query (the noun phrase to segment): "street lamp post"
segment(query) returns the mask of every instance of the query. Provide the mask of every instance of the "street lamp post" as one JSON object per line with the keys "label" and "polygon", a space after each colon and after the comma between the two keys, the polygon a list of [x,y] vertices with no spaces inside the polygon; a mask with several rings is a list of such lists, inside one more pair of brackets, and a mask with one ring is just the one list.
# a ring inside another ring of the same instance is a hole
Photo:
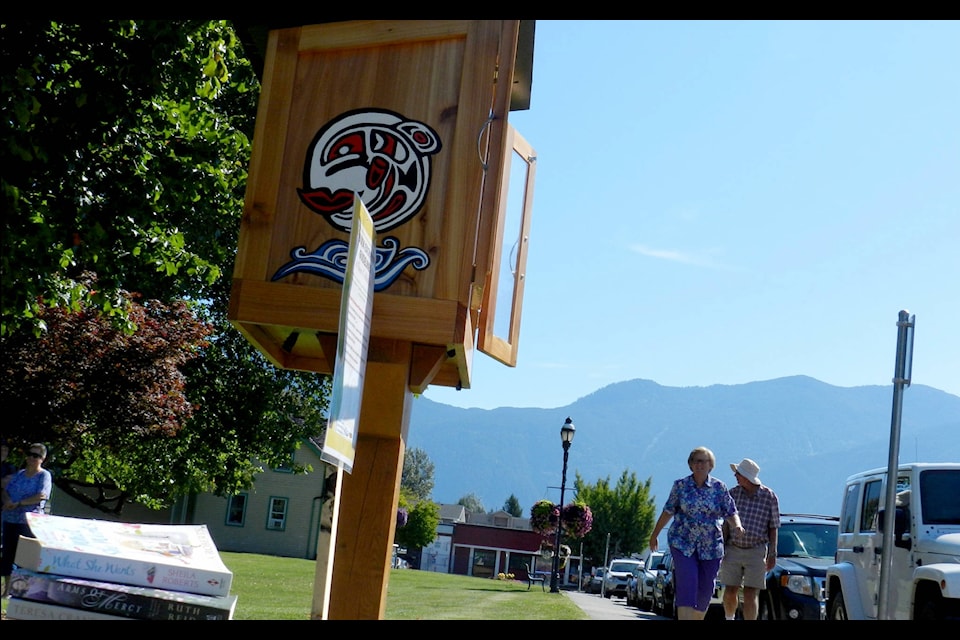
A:
{"label": "street lamp post", "polygon": [[560,499],[553,562],[550,593],[559,593],[560,555],[563,505],[567,467],[569,449],[572,443],[575,432],[575,428],[570,417],[567,417],[565,422],[561,429],[561,438],[563,450],[563,463],[560,493]]}

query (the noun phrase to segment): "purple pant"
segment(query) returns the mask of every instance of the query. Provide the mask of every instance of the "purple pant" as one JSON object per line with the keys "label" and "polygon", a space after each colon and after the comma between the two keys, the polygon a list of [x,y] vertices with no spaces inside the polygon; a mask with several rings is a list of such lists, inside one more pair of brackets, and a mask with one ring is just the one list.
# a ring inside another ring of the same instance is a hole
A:
{"label": "purple pant", "polygon": [[693,556],[685,556],[678,549],[670,547],[674,565],[675,607],[691,607],[702,612],[706,611],[714,592],[716,578],[720,565],[721,559],[701,560],[697,553]]}

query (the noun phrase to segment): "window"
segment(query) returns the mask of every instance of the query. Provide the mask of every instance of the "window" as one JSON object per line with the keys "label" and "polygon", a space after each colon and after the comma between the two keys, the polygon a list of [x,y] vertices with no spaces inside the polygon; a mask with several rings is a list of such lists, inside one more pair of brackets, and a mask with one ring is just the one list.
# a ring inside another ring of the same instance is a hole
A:
{"label": "window", "polygon": [[862,532],[872,532],[877,530],[877,516],[879,509],[881,490],[881,480],[870,481],[865,485],[863,505],[862,510],[859,530]]}
{"label": "window", "polygon": [[243,526],[245,521],[245,511],[248,497],[246,493],[241,493],[230,497],[227,504],[226,525],[231,526]]}
{"label": "window", "polygon": [[289,458],[285,462],[278,466],[272,469],[276,472],[287,473],[292,473],[293,469],[294,459],[296,449],[292,449],[289,454]]}
{"label": "window", "polygon": [[288,505],[289,499],[280,497],[271,497],[269,504],[270,506],[267,519],[266,528],[269,530],[283,531],[285,528]]}
{"label": "window", "polygon": [[841,531],[844,533],[850,533],[854,532],[856,520],[856,512],[858,503],[860,483],[852,483],[847,488],[842,507],[841,524]]}
{"label": "window", "polygon": [[477,549],[474,551],[472,576],[478,577],[491,578],[493,576],[496,559],[496,551],[485,549]]}
{"label": "window", "polygon": [[922,499],[922,514],[924,523],[938,525],[955,525],[960,524],[960,500],[956,499],[960,491],[960,472],[953,470],[928,470],[921,473],[919,481]]}
{"label": "window", "polygon": [[535,563],[539,559],[539,555],[526,554],[522,553],[512,553],[509,555],[508,568],[508,572],[517,575],[523,574],[526,570],[526,566],[529,565],[531,570],[542,569],[543,565],[542,560],[539,566]]}
{"label": "window", "polygon": [[480,283],[483,287],[479,318],[478,350],[511,367],[516,366],[531,221],[533,191],[536,163],[536,152],[516,130],[508,124],[505,133],[507,155],[504,160],[497,214],[494,221],[494,244],[489,260],[489,272],[485,272],[482,264],[478,274],[487,281]]}

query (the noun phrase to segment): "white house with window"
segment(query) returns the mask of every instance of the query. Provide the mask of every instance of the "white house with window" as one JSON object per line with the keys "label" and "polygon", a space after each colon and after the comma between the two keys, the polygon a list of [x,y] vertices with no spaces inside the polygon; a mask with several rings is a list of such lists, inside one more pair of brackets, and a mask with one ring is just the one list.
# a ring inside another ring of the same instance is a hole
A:
{"label": "white house with window", "polygon": [[313,469],[312,473],[295,475],[287,468],[267,470],[257,476],[250,490],[226,498],[203,494],[184,499],[169,509],[154,511],[135,504],[126,505],[121,518],[116,518],[90,508],[55,490],[51,498],[51,513],[65,516],[169,524],[206,524],[219,551],[258,553],[281,556],[316,559],[319,528],[331,525],[330,498],[332,487],[327,485],[334,477],[335,470],[320,459],[322,441],[308,440],[292,454],[296,463],[309,464]]}

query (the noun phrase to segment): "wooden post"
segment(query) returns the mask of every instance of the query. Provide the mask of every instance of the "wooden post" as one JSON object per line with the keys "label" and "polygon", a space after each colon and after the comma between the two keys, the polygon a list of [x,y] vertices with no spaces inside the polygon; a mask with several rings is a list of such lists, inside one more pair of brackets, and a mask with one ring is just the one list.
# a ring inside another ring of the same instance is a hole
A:
{"label": "wooden post", "polygon": [[360,417],[357,447],[352,473],[342,475],[342,487],[338,485],[339,514],[333,539],[336,561],[332,566],[327,620],[375,620],[384,618],[399,496],[399,487],[413,395],[408,387],[413,345],[409,342],[372,340],[369,349]]}
{"label": "wooden post", "polygon": [[[413,395],[432,385],[470,388],[478,318],[485,300],[494,300],[499,264],[494,258],[502,243],[491,237],[502,231],[500,202],[507,165],[507,117],[516,86],[514,76],[521,20],[367,20],[333,22],[270,30],[228,318],[276,367],[331,374],[335,365],[343,273],[337,272],[337,257],[349,237],[342,194],[362,183],[377,235],[378,270],[353,469],[338,475],[332,531],[320,533],[312,619],[383,619],[402,467]],[[515,316],[508,355],[494,355],[513,367],[519,318]],[[514,313],[520,309],[515,287]]]}

